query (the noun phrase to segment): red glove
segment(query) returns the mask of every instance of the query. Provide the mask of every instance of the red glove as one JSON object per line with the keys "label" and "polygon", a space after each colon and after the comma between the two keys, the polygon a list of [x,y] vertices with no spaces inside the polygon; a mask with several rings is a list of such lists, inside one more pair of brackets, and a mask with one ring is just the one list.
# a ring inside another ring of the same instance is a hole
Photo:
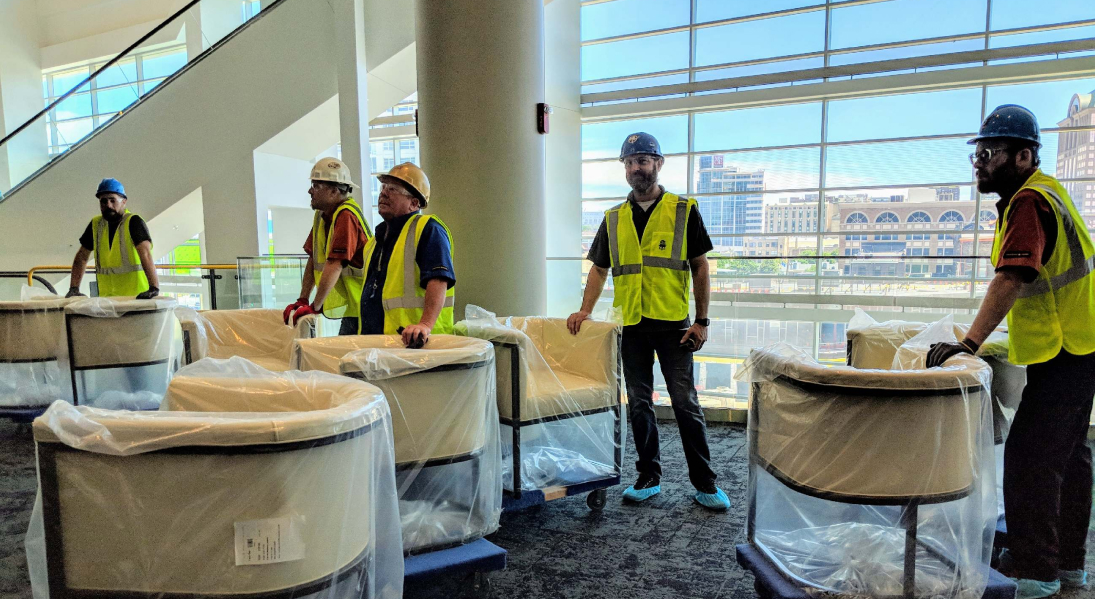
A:
{"label": "red glove", "polygon": [[308,305],[308,301],[305,299],[298,299],[294,303],[287,306],[283,312],[283,320],[288,326],[291,315],[294,311],[300,308]]}
{"label": "red glove", "polygon": [[308,315],[320,314],[309,305],[304,305],[299,308],[293,313],[293,325],[295,326],[297,321],[301,318]]}

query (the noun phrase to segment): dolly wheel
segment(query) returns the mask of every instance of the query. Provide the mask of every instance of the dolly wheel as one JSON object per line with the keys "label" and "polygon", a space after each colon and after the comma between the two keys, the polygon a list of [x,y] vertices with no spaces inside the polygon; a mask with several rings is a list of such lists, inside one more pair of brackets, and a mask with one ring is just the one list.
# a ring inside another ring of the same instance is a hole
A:
{"label": "dolly wheel", "polygon": [[598,489],[589,493],[587,497],[587,506],[594,511],[602,511],[607,503],[607,489]]}

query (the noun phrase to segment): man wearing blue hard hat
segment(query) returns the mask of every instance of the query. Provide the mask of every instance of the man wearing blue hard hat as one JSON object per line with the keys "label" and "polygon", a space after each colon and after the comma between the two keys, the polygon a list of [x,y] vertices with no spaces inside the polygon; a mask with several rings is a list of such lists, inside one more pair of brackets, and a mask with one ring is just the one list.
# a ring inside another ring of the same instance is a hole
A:
{"label": "man wearing blue hard hat", "polygon": [[1063,185],[1039,169],[1040,134],[1035,116],[1023,107],[1004,104],[989,114],[975,139],[976,151],[970,155],[980,193],[998,195],[998,218],[992,252],[995,274],[973,324],[962,342],[934,344],[928,356],[928,367],[938,366],[957,353],[974,353],[1006,315],[1009,332],[1009,362],[1027,366],[1027,385],[1005,443],[1004,497],[1009,549],[1002,558],[999,570],[1017,580],[1019,599],[1035,599],[1055,594],[1063,588],[1086,587],[1085,553],[1092,499],[1092,457],[1086,441],[1095,390],[1095,248],[1083,219]]}
{"label": "man wearing blue hard hat", "polygon": [[82,296],[79,290],[89,257],[94,253],[99,297],[134,296],[138,299],[151,299],[159,295],[158,281],[151,253],[152,243],[147,224],[137,215],[126,209],[127,195],[121,183],[112,177],[101,180],[96,192],[101,214],[93,218],[80,238],[80,247],[73,261],[70,288],[66,297]]}
{"label": "man wearing blue hard hat", "polygon": [[[581,310],[568,317],[568,329],[578,335],[583,321],[589,318],[611,270],[614,286],[614,305],[622,314],[624,323],[621,350],[631,423],[636,447],[638,480],[622,494],[627,501],[642,502],[660,493],[661,464],[657,425],[653,407],[653,368],[656,355],[665,378],[683,446],[696,503],[713,510],[727,510],[730,505],[727,495],[715,485],[716,476],[711,467],[705,421],[698,399],[693,378],[693,353],[700,350],[707,339],[710,280],[706,255],[713,247],[694,200],[679,197],[658,184],[658,175],[665,161],[656,137],[640,131],[625,138],[619,158],[632,191],[625,202],[607,210],[587,257],[593,264],[587,279]],[[689,323],[689,274],[695,292],[696,322]]]}

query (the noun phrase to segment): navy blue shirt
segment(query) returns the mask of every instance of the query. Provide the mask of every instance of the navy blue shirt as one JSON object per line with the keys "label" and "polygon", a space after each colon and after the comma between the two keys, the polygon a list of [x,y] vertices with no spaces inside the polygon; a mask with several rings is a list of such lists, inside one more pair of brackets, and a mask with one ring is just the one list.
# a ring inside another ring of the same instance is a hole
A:
{"label": "navy blue shirt", "polygon": [[[384,334],[384,313],[382,301],[382,293],[387,274],[389,260],[396,242],[406,224],[418,211],[377,225],[375,233],[377,242],[372,253],[361,300],[361,334]],[[444,279],[450,288],[455,285],[455,274],[451,256],[451,243],[445,228],[434,219],[430,219],[423,229],[421,237],[417,242],[416,256],[415,260],[420,270],[420,285],[424,290],[431,279]]]}

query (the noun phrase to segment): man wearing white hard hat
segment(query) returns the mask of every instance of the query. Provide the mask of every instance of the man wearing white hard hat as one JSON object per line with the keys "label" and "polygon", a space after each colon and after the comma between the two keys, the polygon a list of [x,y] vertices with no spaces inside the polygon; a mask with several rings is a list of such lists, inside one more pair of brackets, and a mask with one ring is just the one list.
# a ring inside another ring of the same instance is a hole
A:
{"label": "man wearing white hard hat", "polygon": [[[283,316],[286,323],[308,314],[322,314],[330,318],[341,318],[340,336],[358,333],[361,297],[364,281],[363,251],[372,234],[361,208],[350,195],[353,187],[360,187],[352,181],[349,168],[337,158],[329,157],[318,160],[311,172],[311,185],[308,191],[311,198],[311,207],[315,210],[312,229],[303,247],[309,257],[303,277],[299,300],[285,308]],[[309,300],[314,287],[316,291],[314,299]]]}
{"label": "man wearing white hard hat", "polygon": [[382,185],[378,201],[378,210],[384,222],[378,225],[376,237],[370,240],[364,251],[366,278],[362,298],[360,334],[400,334],[407,347],[422,347],[431,333],[446,334],[453,332],[454,287],[456,282],[452,256],[452,235],[443,222],[434,215],[422,215],[420,210],[426,207],[430,198],[430,185],[425,173],[417,166],[409,162],[394,166],[388,173],[377,176]]}

